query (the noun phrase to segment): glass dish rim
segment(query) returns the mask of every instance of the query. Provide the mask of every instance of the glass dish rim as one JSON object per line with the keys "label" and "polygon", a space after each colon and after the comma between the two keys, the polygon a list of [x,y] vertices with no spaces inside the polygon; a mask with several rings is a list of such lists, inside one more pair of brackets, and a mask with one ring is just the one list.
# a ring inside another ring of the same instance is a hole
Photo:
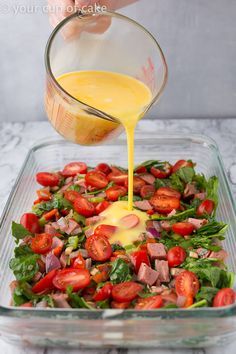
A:
{"label": "glass dish rim", "polygon": [[[162,309],[143,311],[107,309],[102,310],[68,309],[20,309],[16,307],[4,306],[0,306],[0,316],[11,318],[21,318],[23,317],[33,319],[37,318],[62,319],[97,319],[110,320],[114,319],[124,320],[133,318],[152,319],[177,319],[211,317],[211,318],[222,317],[230,317],[236,314],[236,304],[230,306],[218,308],[206,308],[182,309],[170,309],[160,310]],[[209,148],[214,149],[223,177],[231,203],[236,218],[236,207],[227,174],[226,173],[220,152],[216,142],[211,138],[205,135],[199,134],[167,134],[160,132],[162,134],[158,135],[148,132],[149,137],[137,138],[135,144],[139,144],[143,141],[151,143],[151,139],[162,140],[174,140],[191,141],[195,143],[203,144]],[[22,165],[2,213],[0,224],[0,233],[5,220],[11,208],[11,205],[19,185],[19,183],[29,160],[30,156],[40,149],[47,146],[55,144],[70,145],[74,144],[59,137],[49,138],[38,140],[29,150]],[[112,146],[123,145],[127,142],[122,137],[106,145]]]}

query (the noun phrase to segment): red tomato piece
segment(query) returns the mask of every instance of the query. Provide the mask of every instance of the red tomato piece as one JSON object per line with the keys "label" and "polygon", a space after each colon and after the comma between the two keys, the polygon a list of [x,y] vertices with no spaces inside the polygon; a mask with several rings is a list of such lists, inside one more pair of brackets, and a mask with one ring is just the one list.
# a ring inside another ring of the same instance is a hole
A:
{"label": "red tomato piece", "polygon": [[112,248],[107,238],[107,237],[99,235],[93,235],[86,239],[85,247],[89,255],[93,260],[103,262],[109,260],[112,254]]}
{"label": "red tomato piece", "polygon": [[108,176],[109,181],[113,182],[118,185],[120,186],[124,186],[126,182],[128,179],[128,174],[126,173],[122,173],[118,174],[111,172]]}
{"label": "red tomato piece", "polygon": [[218,291],[213,300],[213,307],[218,307],[227,306],[235,303],[236,295],[234,290],[230,288],[223,288]]}
{"label": "red tomato piece", "polygon": [[36,215],[32,213],[26,213],[22,215],[20,222],[21,225],[25,228],[31,233],[38,233],[40,232],[40,228],[39,221]]}
{"label": "red tomato piece", "polygon": [[80,197],[82,195],[79,192],[71,190],[67,190],[69,191],[65,191],[64,194],[64,198],[71,202],[72,203],[74,203],[76,199]]}
{"label": "red tomato piece", "polygon": [[86,264],[84,259],[80,253],[76,258],[72,259],[72,263],[71,267],[73,268],[80,269],[84,269],[86,268]]}
{"label": "red tomato piece", "polygon": [[95,206],[89,201],[85,198],[81,196],[77,198],[74,203],[74,208],[76,212],[86,217],[90,217],[94,215],[95,213]]}
{"label": "red tomato piece", "polygon": [[106,175],[108,175],[111,171],[111,169],[109,165],[105,163],[100,163],[100,165],[99,163],[95,169],[97,171],[99,171],[105,174]]}
{"label": "red tomato piece", "polygon": [[175,280],[175,285],[176,293],[180,296],[190,296],[195,297],[195,296],[199,290],[199,281],[197,277],[193,272],[186,270],[185,270],[178,275]]}
{"label": "red tomato piece", "polygon": [[109,238],[116,232],[117,228],[116,226],[102,224],[98,226],[97,226],[95,230],[94,229],[94,234],[97,235],[101,235],[106,237]]}
{"label": "red tomato piece", "polygon": [[91,171],[86,174],[85,179],[87,185],[98,189],[102,189],[106,187],[108,184],[108,180],[105,174],[99,171]]}
{"label": "red tomato piece", "polygon": [[54,187],[59,185],[59,178],[57,174],[45,172],[41,172],[36,174],[36,179],[39,184],[45,187]]}
{"label": "red tomato piece", "polygon": [[156,191],[155,195],[157,195],[171,197],[179,199],[181,199],[181,193],[170,187],[161,187]]}
{"label": "red tomato piece", "polygon": [[150,171],[152,175],[159,179],[163,179],[167,178],[171,174],[172,168],[172,166],[167,162],[163,165],[163,169],[153,166]]}
{"label": "red tomato piece", "polygon": [[140,192],[140,196],[144,199],[149,199],[154,196],[155,192],[155,187],[152,185],[145,185],[141,188]]}
{"label": "red tomato piece", "polygon": [[146,298],[139,298],[135,306],[135,309],[138,310],[150,310],[160,308],[163,306],[163,301],[161,296],[159,295],[155,295],[157,296],[154,296]]}
{"label": "red tomato piece", "polygon": [[144,263],[150,266],[150,261],[146,250],[138,250],[140,251],[136,251],[130,254],[130,256],[132,263],[134,266],[135,273],[137,274],[142,263]]}
{"label": "red tomato piece", "polygon": [[181,168],[186,167],[193,167],[194,165],[191,161],[181,160],[180,160],[176,162],[172,168],[172,173],[178,172],[177,171]]}
{"label": "red tomato piece", "polygon": [[77,291],[84,288],[88,286],[90,282],[90,275],[88,270],[86,269],[78,269],[66,268],[68,269],[59,270],[56,275],[53,279],[53,285],[58,289],[62,291],[66,291],[67,287],[70,286],[73,288],[73,291]]}
{"label": "red tomato piece", "polygon": [[188,222],[179,222],[172,225],[172,230],[173,232],[182,236],[192,235],[191,234],[193,233],[194,229],[194,225]]}
{"label": "red tomato piece", "polygon": [[118,200],[119,198],[120,197],[125,196],[127,193],[127,188],[120,186],[113,186],[106,190],[106,192],[105,192],[108,199],[113,202]]}
{"label": "red tomato piece", "polygon": [[95,208],[96,214],[100,214],[101,213],[105,210],[110,206],[110,203],[108,201],[104,201],[102,202],[98,204],[97,204]]}
{"label": "red tomato piece", "polygon": [[168,214],[173,210],[175,209],[176,210],[180,208],[180,201],[178,198],[170,197],[162,195],[154,195],[150,200],[151,205],[153,206],[156,211],[162,214]]}
{"label": "red tomato piece", "polygon": [[29,302],[25,303],[19,306],[22,308],[32,308],[33,306],[32,302]]}
{"label": "red tomato piece", "polygon": [[51,198],[51,194],[49,190],[49,188],[45,188],[41,189],[37,191],[38,199],[41,201],[49,201]]}
{"label": "red tomato piece", "polygon": [[32,249],[34,253],[41,254],[45,254],[49,252],[51,250],[52,246],[52,236],[46,233],[41,233],[43,234],[37,234],[32,240],[31,245],[31,249]]}
{"label": "red tomato piece", "polygon": [[134,214],[130,214],[125,216],[120,220],[121,225],[126,228],[129,229],[133,228],[137,226],[139,224],[140,220],[138,216]]}
{"label": "red tomato piece", "polygon": [[167,256],[167,260],[168,260],[169,267],[176,267],[183,263],[186,258],[186,251],[180,246],[175,246],[168,250]]}
{"label": "red tomato piece", "polygon": [[139,284],[135,282],[129,281],[130,282],[119,283],[121,284],[114,285],[112,291],[112,295],[113,299],[117,302],[128,302],[132,301],[137,297],[139,292],[141,291],[143,287]]}
{"label": "red tomato piece", "polygon": [[43,278],[32,287],[32,291],[35,293],[41,293],[49,291],[54,289],[53,280],[57,272],[55,269],[50,272]]}
{"label": "red tomato piece", "polygon": [[[134,176],[133,181],[133,190],[134,194],[139,194],[142,188],[142,187],[146,185],[146,182],[142,179],[138,177]],[[128,179],[127,179],[124,184],[127,189],[128,189]]]}
{"label": "red tomato piece", "polygon": [[73,177],[77,175],[78,174],[85,174],[87,171],[87,165],[85,163],[81,162],[72,162],[68,164],[63,168],[62,175],[65,177]]}
{"label": "red tomato piece", "polygon": [[112,301],[111,303],[111,307],[114,309],[128,309],[130,305],[130,302],[118,302]]}
{"label": "red tomato piece", "polygon": [[203,201],[199,206],[197,210],[197,215],[200,216],[204,215],[206,214],[211,215],[214,209],[215,205],[213,201],[209,199],[207,199]]}
{"label": "red tomato piece", "polygon": [[139,174],[147,173],[147,168],[144,166],[140,166],[136,168],[135,171],[138,175]]}
{"label": "red tomato piece", "polygon": [[111,296],[113,285],[110,283],[108,283],[103,286],[103,287],[96,291],[96,292],[93,297],[93,300],[97,302],[98,301],[103,301],[110,298]]}
{"label": "red tomato piece", "polygon": [[44,214],[43,217],[46,221],[48,221],[54,217],[58,215],[59,215],[58,209],[54,209]]}

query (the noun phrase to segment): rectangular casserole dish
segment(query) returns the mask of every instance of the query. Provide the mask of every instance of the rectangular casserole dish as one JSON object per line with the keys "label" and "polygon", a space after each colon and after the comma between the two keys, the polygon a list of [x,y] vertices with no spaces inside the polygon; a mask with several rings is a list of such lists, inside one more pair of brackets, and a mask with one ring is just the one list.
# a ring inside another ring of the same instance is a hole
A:
{"label": "rectangular casserole dish", "polygon": [[[19,222],[20,216],[26,211],[30,211],[38,187],[35,180],[35,174],[40,171],[58,170],[67,163],[73,161],[84,161],[93,166],[102,161],[117,165],[126,166],[127,162],[126,141],[121,139],[109,145],[88,147],[75,145],[63,140],[59,140],[43,141],[30,150],[10,196],[2,217],[0,231],[0,331],[4,339],[11,342],[45,346],[84,347],[96,348],[101,347],[124,347],[128,348],[169,347],[203,347],[215,345],[224,345],[228,342],[232,341],[236,333],[236,305],[224,308],[202,308],[190,310],[176,309],[148,311],[118,310],[100,310],[92,311],[80,309],[67,310],[63,309],[23,309],[9,307],[10,297],[9,285],[13,277],[8,265],[14,249],[14,241],[11,235],[11,224],[12,220]],[[151,159],[167,160],[173,162],[179,159],[191,159],[197,163],[197,170],[209,176],[214,175],[218,176],[220,185],[219,196],[218,219],[228,223],[229,227],[224,245],[230,256],[228,262],[229,270],[236,272],[236,226],[234,198],[231,193],[220,155],[215,142],[205,136],[193,135],[167,135],[163,134],[155,135],[148,134],[147,138],[137,138],[135,147],[136,163]]]}

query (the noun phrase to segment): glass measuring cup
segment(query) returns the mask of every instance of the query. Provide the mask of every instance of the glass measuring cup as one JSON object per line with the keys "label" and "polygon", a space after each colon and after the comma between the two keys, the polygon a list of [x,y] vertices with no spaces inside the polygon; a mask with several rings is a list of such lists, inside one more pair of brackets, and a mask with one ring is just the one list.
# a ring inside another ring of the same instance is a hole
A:
{"label": "glass measuring cup", "polygon": [[[103,143],[113,139],[121,133],[123,128],[119,121],[118,117],[114,117],[74,98],[60,86],[57,80],[59,76],[69,72],[93,70],[115,72],[128,75],[140,80],[150,88],[153,99],[142,111],[141,118],[158,99],[166,84],[167,78],[167,65],[162,50],[153,36],[143,27],[134,21],[120,14],[109,12],[83,13],[77,12],[67,18],[58,25],[50,36],[46,49],[45,57],[47,76],[45,106],[48,117],[54,128],[65,138],[81,145],[90,145]],[[127,101],[127,113],[129,113],[129,105]]]}

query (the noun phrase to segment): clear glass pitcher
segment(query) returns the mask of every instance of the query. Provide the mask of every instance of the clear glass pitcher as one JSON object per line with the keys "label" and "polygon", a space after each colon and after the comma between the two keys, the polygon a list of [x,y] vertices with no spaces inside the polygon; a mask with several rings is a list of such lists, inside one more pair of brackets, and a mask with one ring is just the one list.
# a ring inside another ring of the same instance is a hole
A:
{"label": "clear glass pitcher", "polygon": [[164,89],[167,79],[167,65],[162,50],[153,36],[143,27],[134,21],[122,15],[110,12],[82,13],[78,12],[65,19],[55,29],[49,39],[46,49],[46,61],[47,79],[45,103],[46,111],[49,119],[54,128],[66,139],[82,145],[90,145],[103,143],[116,137],[122,132],[123,128],[119,121],[118,117],[113,117],[74,98],[60,86],[56,78],[66,73],[77,71],[97,70],[115,72],[128,75],[140,80],[150,88],[153,98],[149,105],[143,108],[143,116],[158,99]]}

